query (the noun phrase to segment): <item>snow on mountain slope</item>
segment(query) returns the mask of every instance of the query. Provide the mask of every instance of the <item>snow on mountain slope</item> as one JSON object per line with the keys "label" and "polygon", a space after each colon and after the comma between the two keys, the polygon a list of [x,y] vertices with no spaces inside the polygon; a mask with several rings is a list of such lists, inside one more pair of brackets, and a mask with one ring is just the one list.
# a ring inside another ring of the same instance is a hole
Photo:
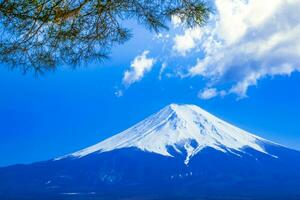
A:
{"label": "snow on mountain slope", "polygon": [[98,153],[111,151],[117,149],[135,147],[143,151],[155,153],[167,156],[174,156],[169,151],[171,147],[177,152],[186,154],[185,164],[187,164],[192,157],[201,151],[204,147],[210,147],[225,153],[230,153],[239,156],[243,153],[245,148],[250,148],[265,154],[275,157],[275,155],[268,154],[264,148],[264,144],[272,145],[276,145],[271,142],[240,129],[214,116],[195,105],[183,105],[171,104],[158,112],[130,128],[95,145],[69,155],[57,159],[61,159],[67,157],[82,157],[96,152]]}

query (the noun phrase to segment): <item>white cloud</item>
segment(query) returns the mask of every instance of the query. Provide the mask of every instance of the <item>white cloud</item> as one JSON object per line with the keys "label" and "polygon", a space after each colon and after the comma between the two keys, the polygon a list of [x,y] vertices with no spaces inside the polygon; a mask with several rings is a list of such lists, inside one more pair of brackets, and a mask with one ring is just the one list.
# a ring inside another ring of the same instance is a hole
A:
{"label": "white cloud", "polygon": [[[174,49],[182,55],[197,47],[203,50],[204,56],[198,58],[197,64],[189,69],[189,76],[201,76],[205,78],[209,87],[218,88],[219,85],[225,82],[230,85],[224,93],[228,94],[232,93],[236,94],[240,97],[246,97],[248,88],[251,86],[256,85],[258,80],[268,76],[289,75],[296,71],[300,71],[300,26],[299,22],[300,16],[300,0],[215,0],[216,9],[216,13],[209,22],[208,26],[204,28],[200,34],[196,34],[197,36],[201,35],[201,38],[195,36],[195,39],[188,28],[183,35],[177,35],[174,39]],[[218,96],[217,89],[208,89],[204,91],[203,97],[211,97]]]}
{"label": "white cloud", "polygon": [[218,92],[217,92],[216,88],[208,88],[204,89],[205,90],[199,92],[198,95],[199,98],[204,99],[210,99],[214,97],[218,96]]}
{"label": "white cloud", "polygon": [[123,83],[128,86],[136,82],[141,80],[146,72],[149,72],[152,68],[155,62],[155,60],[156,59],[147,57],[147,56],[149,53],[149,51],[145,50],[142,54],[137,56],[132,62],[129,70],[126,70],[123,77]]}
{"label": "white cloud", "polygon": [[165,63],[162,63],[159,74],[159,77],[158,77],[160,81],[162,78],[162,76],[167,66],[167,63],[163,62]]}
{"label": "white cloud", "polygon": [[193,28],[190,28],[186,29],[182,35],[176,35],[174,39],[174,44],[173,48],[174,50],[182,55],[184,55],[189,52],[196,47],[198,43],[202,37],[203,34],[201,28],[197,27]]}
{"label": "white cloud", "polygon": [[219,91],[215,88],[205,88],[204,90],[200,91],[199,90],[198,97],[204,100],[212,99],[213,98],[218,96],[223,97],[226,95],[226,91],[223,90]]}
{"label": "white cloud", "polygon": [[[231,94],[235,94],[240,98],[247,97],[248,87],[257,85],[259,80],[266,77],[281,76],[288,76],[294,72],[300,71],[300,26],[299,22],[300,16],[300,0],[214,0],[215,6],[215,12],[210,18],[207,26],[201,27],[189,28],[185,29],[179,17],[173,16],[172,19],[173,28],[166,36],[159,34],[154,38],[163,42],[164,47],[168,46],[170,48],[162,48],[160,57],[162,65],[159,75],[159,79],[164,75],[168,77],[177,76],[183,79],[188,77],[201,76],[206,83],[206,89],[199,92],[199,98],[206,99]],[[145,51],[143,54],[135,58],[131,64],[131,68],[124,73],[123,82],[127,86],[142,79],[145,73],[151,70],[156,60],[147,57],[148,51]],[[172,72],[164,73],[166,66],[167,62]],[[175,62],[171,59],[180,59],[177,66],[177,60],[174,67]],[[189,62],[183,65],[180,61]]]}
{"label": "white cloud", "polygon": [[157,33],[154,37],[154,38],[152,39],[157,40],[164,43],[165,42],[167,42],[169,40],[170,36],[169,34]]}
{"label": "white cloud", "polygon": [[118,97],[122,97],[124,94],[125,93],[121,90],[118,90],[114,92],[115,96]]}
{"label": "white cloud", "polygon": [[182,22],[182,21],[179,16],[176,15],[172,15],[171,20],[173,27],[176,27],[174,28],[181,26]]}

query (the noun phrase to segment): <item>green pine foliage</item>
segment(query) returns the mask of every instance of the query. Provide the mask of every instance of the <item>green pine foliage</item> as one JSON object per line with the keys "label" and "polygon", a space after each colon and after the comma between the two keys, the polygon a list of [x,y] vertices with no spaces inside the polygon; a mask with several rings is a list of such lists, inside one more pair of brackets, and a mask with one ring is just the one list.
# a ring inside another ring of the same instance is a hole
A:
{"label": "green pine foliage", "polygon": [[131,36],[130,30],[122,25],[122,21],[130,19],[134,19],[151,30],[157,32],[168,28],[166,24],[170,21],[173,15],[178,16],[188,26],[203,25],[207,19],[210,11],[206,3],[201,0],[0,0],[0,62],[8,65],[14,68],[20,68],[23,72],[34,71],[38,73],[42,73],[50,70],[54,70],[59,66],[66,65],[75,67],[90,61],[103,61],[108,57],[110,50],[114,45],[121,44],[128,40]]}

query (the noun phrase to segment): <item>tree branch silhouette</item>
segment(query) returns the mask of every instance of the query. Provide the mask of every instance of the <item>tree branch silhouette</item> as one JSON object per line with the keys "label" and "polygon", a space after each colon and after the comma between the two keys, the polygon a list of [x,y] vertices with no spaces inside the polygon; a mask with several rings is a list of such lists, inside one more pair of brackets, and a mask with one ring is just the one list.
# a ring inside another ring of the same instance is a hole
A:
{"label": "tree branch silhouette", "polygon": [[122,25],[123,20],[135,19],[152,31],[158,32],[168,28],[166,24],[170,21],[172,16],[176,15],[188,26],[203,25],[207,19],[210,11],[206,3],[200,0],[0,0],[0,62],[7,64],[12,68],[19,68],[25,73],[32,70],[38,73],[43,73],[47,71],[53,70],[62,65],[66,65],[74,67],[90,61],[102,61],[108,58],[111,48],[115,45],[121,44],[128,40],[131,36],[130,30]]}

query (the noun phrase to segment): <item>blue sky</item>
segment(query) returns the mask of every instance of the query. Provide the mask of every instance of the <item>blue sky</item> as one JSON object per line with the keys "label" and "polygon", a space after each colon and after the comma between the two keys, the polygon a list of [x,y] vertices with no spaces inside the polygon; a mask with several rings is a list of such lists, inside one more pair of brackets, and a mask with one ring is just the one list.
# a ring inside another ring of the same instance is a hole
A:
{"label": "blue sky", "polygon": [[[90,64],[75,70],[62,68],[55,72],[37,77],[32,74],[23,75],[17,71],[11,71],[2,65],[0,71],[0,166],[18,163],[27,163],[48,159],[70,153],[98,142],[125,129],[171,103],[184,103],[195,104],[223,119],[255,134],[296,149],[300,149],[300,133],[298,127],[300,123],[300,78],[299,67],[300,47],[299,26],[295,20],[300,14],[293,8],[299,6],[299,1],[290,0],[282,6],[283,1],[275,0],[271,6],[267,1],[215,0],[216,11],[205,28],[185,29],[175,17],[170,25],[171,29],[158,35],[150,32],[134,22],[126,22],[133,30],[134,37],[124,45],[115,47],[109,60],[100,64]],[[252,16],[253,11],[258,14]]]}

